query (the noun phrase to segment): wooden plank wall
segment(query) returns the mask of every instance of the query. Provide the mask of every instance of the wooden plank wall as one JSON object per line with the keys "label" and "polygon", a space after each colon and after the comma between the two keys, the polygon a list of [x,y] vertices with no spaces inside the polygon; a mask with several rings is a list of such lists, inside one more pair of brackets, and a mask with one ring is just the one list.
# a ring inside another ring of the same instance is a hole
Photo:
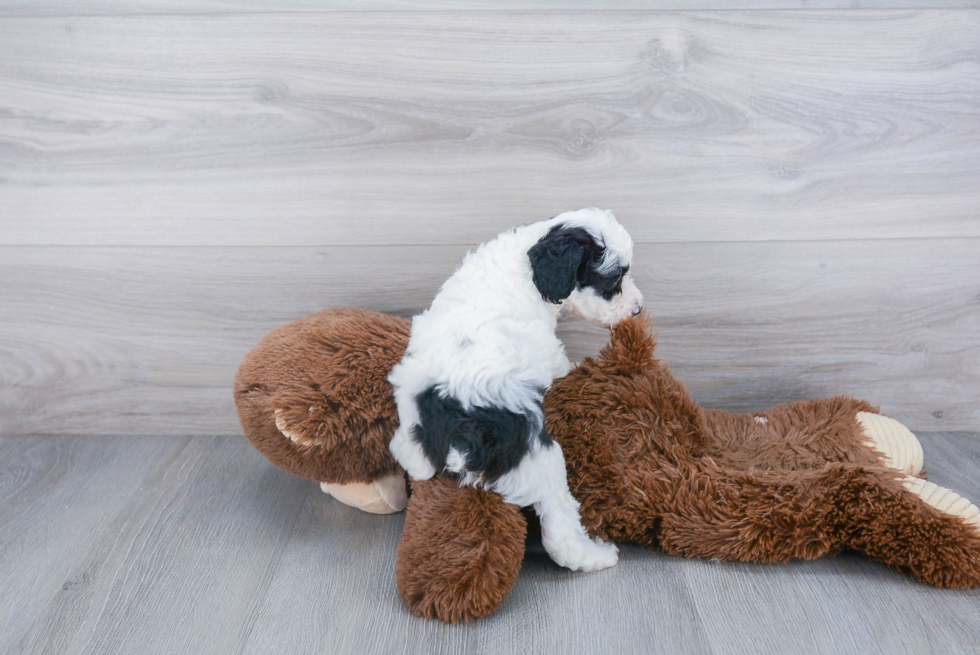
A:
{"label": "wooden plank wall", "polygon": [[[402,1],[314,3],[310,1],[40,1],[0,5],[0,434],[225,434],[238,432],[229,383],[242,356],[271,328],[324,307],[350,304],[407,315],[422,309],[468,248],[514,225],[590,204],[613,209],[635,237],[637,279],[658,322],[662,356],[704,404],[748,411],[784,401],[845,392],[865,397],[917,430],[979,430],[980,413],[980,2],[906,1],[863,3],[798,0],[477,3]],[[561,328],[574,359],[593,353],[606,334],[572,319]]]}

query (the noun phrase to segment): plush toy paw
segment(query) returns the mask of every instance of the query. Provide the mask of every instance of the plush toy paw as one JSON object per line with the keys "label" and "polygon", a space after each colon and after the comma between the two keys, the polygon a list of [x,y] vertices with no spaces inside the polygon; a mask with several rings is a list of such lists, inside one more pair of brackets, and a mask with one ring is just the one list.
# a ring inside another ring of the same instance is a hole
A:
{"label": "plush toy paw", "polygon": [[614,544],[605,542],[598,538],[590,539],[586,538],[555,544],[545,543],[545,548],[552,560],[561,566],[575,571],[592,572],[612,567],[618,563],[618,549]]}
{"label": "plush toy paw", "polygon": [[960,496],[953,491],[917,477],[906,476],[903,482],[904,487],[918,496],[928,505],[942,512],[953,516],[957,516],[980,533],[980,509],[967,499]]}
{"label": "plush toy paw", "polygon": [[884,456],[884,464],[889,467],[911,475],[917,475],[923,468],[923,450],[918,440],[910,430],[896,420],[878,414],[867,412],[858,412],[856,416],[866,438],[866,444]]}
{"label": "plush toy paw", "polygon": [[407,506],[408,500],[404,476],[399,473],[381,478],[370,483],[335,484],[325,482],[321,482],[321,490],[342,503],[373,514],[389,514],[403,511]]}

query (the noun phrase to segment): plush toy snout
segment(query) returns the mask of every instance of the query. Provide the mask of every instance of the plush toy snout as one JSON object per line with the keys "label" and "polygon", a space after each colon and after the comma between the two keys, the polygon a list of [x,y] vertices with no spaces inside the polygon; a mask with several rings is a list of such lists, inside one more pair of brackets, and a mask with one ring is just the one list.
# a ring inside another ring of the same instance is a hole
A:
{"label": "plush toy snout", "polygon": [[321,490],[341,502],[352,507],[374,514],[390,514],[405,510],[408,504],[407,483],[404,474],[395,473],[369,483],[357,483],[339,484],[324,482],[320,484]]}

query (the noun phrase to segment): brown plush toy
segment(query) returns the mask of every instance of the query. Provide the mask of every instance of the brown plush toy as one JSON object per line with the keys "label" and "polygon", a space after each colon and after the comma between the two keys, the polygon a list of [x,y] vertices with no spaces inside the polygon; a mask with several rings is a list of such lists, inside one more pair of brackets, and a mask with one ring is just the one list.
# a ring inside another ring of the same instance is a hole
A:
{"label": "brown plush toy", "polygon": [[[554,384],[545,399],[547,428],[564,450],[570,489],[580,502],[583,521],[592,536],[656,548],[680,556],[756,562],[784,562],[794,558],[810,559],[850,549],[938,587],[980,587],[980,510],[963,497],[921,479],[922,451],[913,433],[864,402],[843,396],[786,404],[765,412],[738,414],[700,408],[683,387],[654,356],[656,344],[649,317],[620,323],[597,358],[587,360]],[[394,400],[386,376],[407,346],[410,321],[363,310],[333,308],[273,330],[246,358],[235,379],[235,397],[245,435],[270,461],[291,472],[324,483],[324,489],[343,502],[374,512],[398,512],[406,503],[404,476],[386,448],[397,422]],[[521,511],[491,492],[460,486],[450,477],[438,476],[428,481],[413,481],[396,576],[401,597],[415,614],[448,622],[468,620],[494,612],[508,595],[523,561],[527,521]]]}

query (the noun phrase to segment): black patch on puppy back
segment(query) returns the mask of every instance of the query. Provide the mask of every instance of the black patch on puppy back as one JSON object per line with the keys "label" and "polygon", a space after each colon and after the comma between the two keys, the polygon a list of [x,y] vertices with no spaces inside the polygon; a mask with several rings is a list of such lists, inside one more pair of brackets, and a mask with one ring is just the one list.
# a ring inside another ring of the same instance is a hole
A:
{"label": "black patch on puppy back", "polygon": [[572,228],[560,224],[554,227],[531,248],[528,252],[532,270],[532,279],[539,292],[546,301],[556,304],[568,297],[580,282],[580,278],[591,268],[597,267],[604,253],[604,247],[596,242],[586,229],[578,227]]}
{"label": "black patch on puppy back", "polygon": [[[527,415],[499,408],[475,407],[465,411],[457,398],[441,397],[435,387],[431,387],[416,398],[420,424],[413,429],[413,437],[418,441],[427,457],[440,472],[444,469],[450,448],[454,448],[464,457],[467,471],[482,472],[486,482],[493,482],[517,466],[530,449],[531,431],[537,422]],[[551,443],[551,437],[542,430],[538,437],[544,445]]]}

